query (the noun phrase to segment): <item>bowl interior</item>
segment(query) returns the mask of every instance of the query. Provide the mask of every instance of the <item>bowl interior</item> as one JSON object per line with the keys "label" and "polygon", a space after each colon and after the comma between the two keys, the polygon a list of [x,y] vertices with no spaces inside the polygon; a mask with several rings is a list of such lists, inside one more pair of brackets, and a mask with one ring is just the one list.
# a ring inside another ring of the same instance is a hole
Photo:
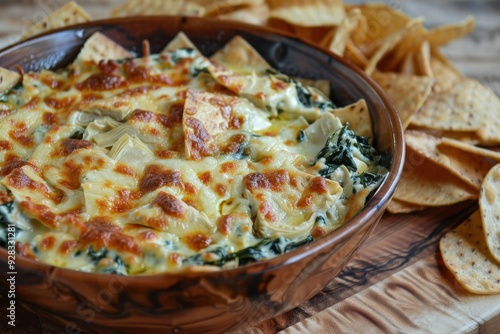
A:
{"label": "bowl interior", "polygon": [[[245,39],[275,68],[291,76],[315,79],[325,79],[331,82],[331,97],[336,105],[343,106],[364,98],[370,110],[374,126],[374,146],[386,156],[390,164],[390,173],[375,195],[360,213],[337,230],[307,246],[306,251],[299,249],[273,259],[265,261],[265,266],[281,264],[290,261],[296,261],[319,248],[331,245],[369,221],[376,212],[385,208],[393,193],[400,176],[404,159],[403,130],[397,114],[388,98],[376,84],[360,70],[344,62],[334,55],[288,35],[264,28],[228,21],[180,17],[140,17],[99,21],[79,25],[49,33],[14,45],[0,51],[0,66],[13,69],[18,65],[26,71],[36,71],[42,69],[55,69],[63,67],[70,63],[76,56],[87,38],[98,31],[104,34],[138,55],[142,52],[142,41],[148,39],[152,53],[159,52],[179,31],[183,31],[194,43],[204,55],[209,56],[224,45],[235,35],[240,35]],[[262,263],[249,266],[262,267]],[[26,261],[34,265],[31,260]]]}

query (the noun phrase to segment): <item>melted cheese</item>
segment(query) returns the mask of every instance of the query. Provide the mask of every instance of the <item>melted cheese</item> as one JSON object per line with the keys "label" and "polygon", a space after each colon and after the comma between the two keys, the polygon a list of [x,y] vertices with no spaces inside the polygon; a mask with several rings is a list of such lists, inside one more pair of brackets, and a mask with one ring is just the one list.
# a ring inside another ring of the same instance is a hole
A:
{"label": "melted cheese", "polygon": [[[336,115],[317,107],[326,100],[316,93],[309,97],[314,103],[304,104],[299,95],[305,87],[285,76],[268,74],[264,70],[236,72],[240,65],[227,68],[203,56],[196,50],[167,48],[159,55],[120,61],[78,61],[63,70],[25,74],[22,87],[7,93],[0,106],[0,205],[13,202],[13,210],[1,210],[0,214],[17,223],[19,252],[49,264],[78,270],[120,274],[151,273],[182,270],[190,266],[207,265],[207,271],[215,265],[224,268],[245,263],[245,251],[254,249],[255,260],[276,255],[276,247],[284,251],[291,243],[302,242],[311,236],[317,238],[341,225],[359,204],[379,183],[366,187],[355,178],[365,171],[383,175],[385,170],[355,147],[351,149],[355,166],[354,171],[340,165],[327,178],[320,175],[332,165],[318,154],[330,136],[343,127]],[[274,249],[269,240],[276,242]]]}

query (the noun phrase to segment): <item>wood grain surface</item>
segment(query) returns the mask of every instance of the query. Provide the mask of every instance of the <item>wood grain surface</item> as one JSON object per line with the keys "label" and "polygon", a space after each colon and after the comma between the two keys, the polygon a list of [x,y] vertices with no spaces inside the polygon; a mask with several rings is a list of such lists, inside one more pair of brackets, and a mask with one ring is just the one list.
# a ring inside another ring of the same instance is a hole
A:
{"label": "wood grain surface", "polygon": [[[251,328],[243,329],[242,333],[478,333],[500,333],[500,295],[486,296],[473,295],[465,291],[445,268],[437,248],[439,238],[448,230],[460,223],[477,207],[477,203],[467,202],[455,206],[432,209],[414,214],[397,215],[385,214],[371,236],[341,274],[318,294],[297,308]],[[476,19],[476,30],[470,36],[446,46],[443,51],[464,74],[475,78],[489,86],[500,96],[500,2],[464,0],[458,1],[402,1],[390,1],[391,6],[398,7],[413,16],[424,16],[428,26],[461,21],[468,15],[474,15]],[[66,1],[60,0],[0,0],[0,48],[16,41],[26,27]],[[17,328],[8,327],[6,321],[7,299],[0,296],[0,333],[67,333],[67,327],[53,324],[29,312],[17,309]],[[78,1],[95,19],[106,17],[119,0]]]}

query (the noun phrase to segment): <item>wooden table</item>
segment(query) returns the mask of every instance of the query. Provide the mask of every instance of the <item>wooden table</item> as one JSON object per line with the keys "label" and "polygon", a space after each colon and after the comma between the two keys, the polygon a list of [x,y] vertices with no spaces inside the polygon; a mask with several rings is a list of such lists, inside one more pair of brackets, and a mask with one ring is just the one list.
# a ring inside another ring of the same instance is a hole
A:
{"label": "wooden table", "polygon": [[[455,206],[434,209],[414,214],[400,215],[385,214],[376,229],[358,253],[337,278],[332,281],[323,291],[299,307],[255,327],[244,329],[244,333],[334,333],[500,333],[500,295],[486,296],[471,295],[464,290],[444,267],[436,245],[441,235],[464,220],[477,206],[474,202],[467,202]],[[443,50],[463,73],[488,85],[500,96],[500,2],[448,1],[425,1],[390,2],[413,16],[424,15],[429,26],[460,21],[470,14],[476,16],[476,30],[472,35],[448,46]],[[46,1],[38,0],[3,0],[0,4],[0,48],[15,41],[21,30],[31,22],[65,1],[59,0]],[[64,327],[53,324],[27,311],[17,310],[15,333],[64,333]],[[95,19],[105,17],[118,0],[79,1]],[[13,329],[6,325],[6,299],[0,296],[0,332]]]}

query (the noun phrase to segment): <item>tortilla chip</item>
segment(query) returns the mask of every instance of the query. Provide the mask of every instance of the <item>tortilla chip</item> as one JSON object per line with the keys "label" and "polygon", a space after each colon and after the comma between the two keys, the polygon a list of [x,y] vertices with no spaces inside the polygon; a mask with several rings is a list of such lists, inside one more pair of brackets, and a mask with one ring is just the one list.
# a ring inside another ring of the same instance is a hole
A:
{"label": "tortilla chip", "polygon": [[128,58],[132,57],[131,53],[125,49],[120,45],[104,35],[98,32],[96,32],[91,36],[87,39],[76,59],[75,62],[93,62],[97,64],[102,60],[116,60]]}
{"label": "tortilla chip", "polygon": [[481,157],[489,159],[496,162],[500,162],[500,152],[495,151],[475,146],[474,145],[451,137],[443,136],[439,145],[439,149],[448,147],[457,149],[466,153],[467,154],[474,154]]}
{"label": "tortilla chip", "polygon": [[344,124],[349,123],[349,129],[353,131],[358,135],[366,137],[371,142],[373,142],[373,134],[372,123],[370,115],[369,110],[364,99],[362,99],[354,103],[343,108],[339,108],[331,110],[332,113],[339,118],[343,125]]}
{"label": "tortilla chip", "polygon": [[271,10],[270,15],[270,20],[275,19],[282,20],[294,26],[303,27],[330,27],[339,25],[345,17],[345,11],[341,0],[312,0],[307,2],[295,0],[286,1],[286,6],[278,7]]}
{"label": "tortilla chip", "polygon": [[[357,22],[357,27],[353,30],[351,31],[349,40],[350,39],[355,45],[362,45],[365,41],[367,37],[368,33],[368,27],[367,18],[361,13],[360,12],[361,15],[356,18]],[[355,8],[354,8],[349,11],[348,12],[348,17],[352,12],[356,11],[359,11],[359,9]]]}
{"label": "tortilla chip", "polygon": [[[442,139],[422,132],[408,130],[405,134],[406,145],[424,156],[428,159],[441,166],[470,186],[472,188],[478,191],[485,176],[495,162],[488,158],[482,154],[485,149],[467,150],[462,150],[456,146],[442,145]],[[464,147],[469,144],[463,144]]]}
{"label": "tortilla chip", "polygon": [[236,10],[250,6],[256,6],[264,4],[266,2],[263,0],[194,0],[192,1],[201,6],[205,9],[205,16],[216,16],[221,15],[232,12]]}
{"label": "tortilla chip", "polygon": [[399,72],[403,74],[416,74],[416,67],[414,63],[414,56],[415,56],[414,52],[409,52],[405,57],[399,67]]}
{"label": "tortilla chip", "polygon": [[228,13],[217,16],[218,19],[227,20],[232,20],[251,24],[260,25],[265,25],[267,21],[270,14],[270,10],[267,4],[261,4],[257,5],[253,5]]}
{"label": "tortilla chip", "polygon": [[[421,46],[424,37],[427,31],[422,25],[419,25],[414,27],[408,31],[403,39],[395,46],[393,50],[383,57],[383,58],[380,62],[379,67],[385,71],[396,71],[397,68],[402,66],[403,63],[406,59],[409,54],[417,54]],[[418,72],[412,72],[412,74],[416,74]]]}
{"label": "tortilla chip", "polygon": [[433,136],[438,137],[445,139],[447,138],[462,142],[466,144],[474,145],[478,145],[481,141],[477,135],[476,131],[451,131],[437,130],[427,129],[419,127],[412,125],[410,125],[407,129],[411,130],[415,130],[426,133]]}
{"label": "tortilla chip", "polygon": [[498,261],[500,261],[500,164],[496,164],[488,173],[484,179],[479,198],[479,203],[482,220],[482,224],[484,231],[484,235],[486,239],[487,246],[492,256]]}
{"label": "tortilla chip", "polygon": [[383,40],[392,34],[403,29],[412,18],[396,8],[383,3],[368,3],[370,4],[357,5],[345,4],[346,11],[349,11],[355,8],[359,8],[366,19],[366,26],[367,24],[366,34],[363,35],[361,30],[353,41],[362,51],[368,58],[373,54],[375,50],[379,48]]}
{"label": "tortilla chip", "polygon": [[489,252],[487,247],[480,215],[479,211],[476,211],[464,222],[456,229],[447,233],[440,241],[439,246],[445,266],[450,270],[457,280],[464,288],[470,292],[480,294],[489,294],[500,293],[500,266]]}
{"label": "tortilla chip", "polygon": [[431,56],[431,51],[429,43],[425,40],[420,46],[415,54],[416,74],[422,76],[434,77],[431,66],[430,62]]}
{"label": "tortilla chip", "polygon": [[414,114],[420,109],[430,95],[432,86],[434,81],[430,78],[417,76],[408,74],[386,73],[374,72],[372,77],[383,89],[391,99],[401,119],[404,128],[406,129],[410,123]]}
{"label": "tortilla chip", "polygon": [[32,26],[22,35],[21,40],[23,40],[43,33],[52,30],[76,24],[90,21],[91,19],[88,13],[81,7],[73,1],[70,1],[56,10],[44,19],[38,22]]}
{"label": "tortilla chip", "polygon": [[181,31],[168,43],[162,51],[161,53],[170,52],[174,52],[179,49],[194,49],[197,54],[201,56],[201,53],[188,37]]}
{"label": "tortilla chip", "polygon": [[436,47],[444,45],[461,38],[471,33],[474,29],[475,24],[473,16],[468,16],[462,23],[445,25],[437,27],[429,31],[425,38],[429,43],[432,47]]}
{"label": "tortilla chip", "polygon": [[500,101],[491,90],[481,84],[475,79],[465,78],[458,81],[452,86],[448,87],[439,91],[433,91],[424,104],[417,112],[412,120],[412,124],[429,129],[461,131],[477,131],[478,137],[486,141],[497,139],[500,143],[500,117],[496,116],[500,113]]}
{"label": "tortilla chip", "polygon": [[5,93],[7,92],[17,84],[21,79],[21,75],[18,73],[7,69],[2,67],[0,67],[0,95],[1,93]]}
{"label": "tortilla chip", "polygon": [[455,83],[463,79],[463,76],[460,72],[439,50],[435,48],[431,48],[431,54],[430,65],[433,76],[436,80],[436,84],[433,90],[437,92],[448,89],[456,84]]}
{"label": "tortilla chip", "polygon": [[387,211],[393,214],[397,214],[410,213],[423,210],[426,208],[425,206],[409,203],[399,200],[393,198],[390,202],[387,207]]}
{"label": "tortilla chip", "polygon": [[345,59],[351,62],[357,66],[361,68],[365,68],[368,64],[368,60],[358,47],[355,45],[353,41],[349,39],[346,43],[346,45],[344,53],[344,59]]}
{"label": "tortilla chip", "polygon": [[477,191],[473,189],[457,177],[453,175],[446,169],[436,164],[418,152],[407,146],[405,165],[400,182],[394,195],[395,199],[410,203],[425,206],[441,206],[455,204],[467,200],[477,198]]}
{"label": "tortilla chip", "polygon": [[266,73],[267,70],[272,68],[270,64],[246,41],[241,36],[235,36],[231,41],[226,44],[223,48],[219,50],[209,58],[218,62],[228,68],[234,71],[244,73]]}
{"label": "tortilla chip", "polygon": [[358,28],[359,22],[364,18],[361,13],[360,9],[354,9],[348,13],[336,29],[332,39],[329,45],[328,44],[328,49],[339,56],[343,56],[346,44],[349,39],[351,32]]}
{"label": "tortilla chip", "polygon": [[189,2],[173,0],[128,0],[127,2],[114,8],[111,13],[111,17],[147,16],[156,15],[171,15],[202,16],[205,14],[205,7],[190,1]]}
{"label": "tortilla chip", "polygon": [[393,33],[388,36],[384,39],[382,44],[375,52],[370,58],[368,65],[364,68],[367,74],[371,75],[376,68],[378,64],[385,55],[390,51],[402,40],[415,29],[420,29],[423,22],[423,18],[416,18],[411,20],[406,24],[404,28]]}

